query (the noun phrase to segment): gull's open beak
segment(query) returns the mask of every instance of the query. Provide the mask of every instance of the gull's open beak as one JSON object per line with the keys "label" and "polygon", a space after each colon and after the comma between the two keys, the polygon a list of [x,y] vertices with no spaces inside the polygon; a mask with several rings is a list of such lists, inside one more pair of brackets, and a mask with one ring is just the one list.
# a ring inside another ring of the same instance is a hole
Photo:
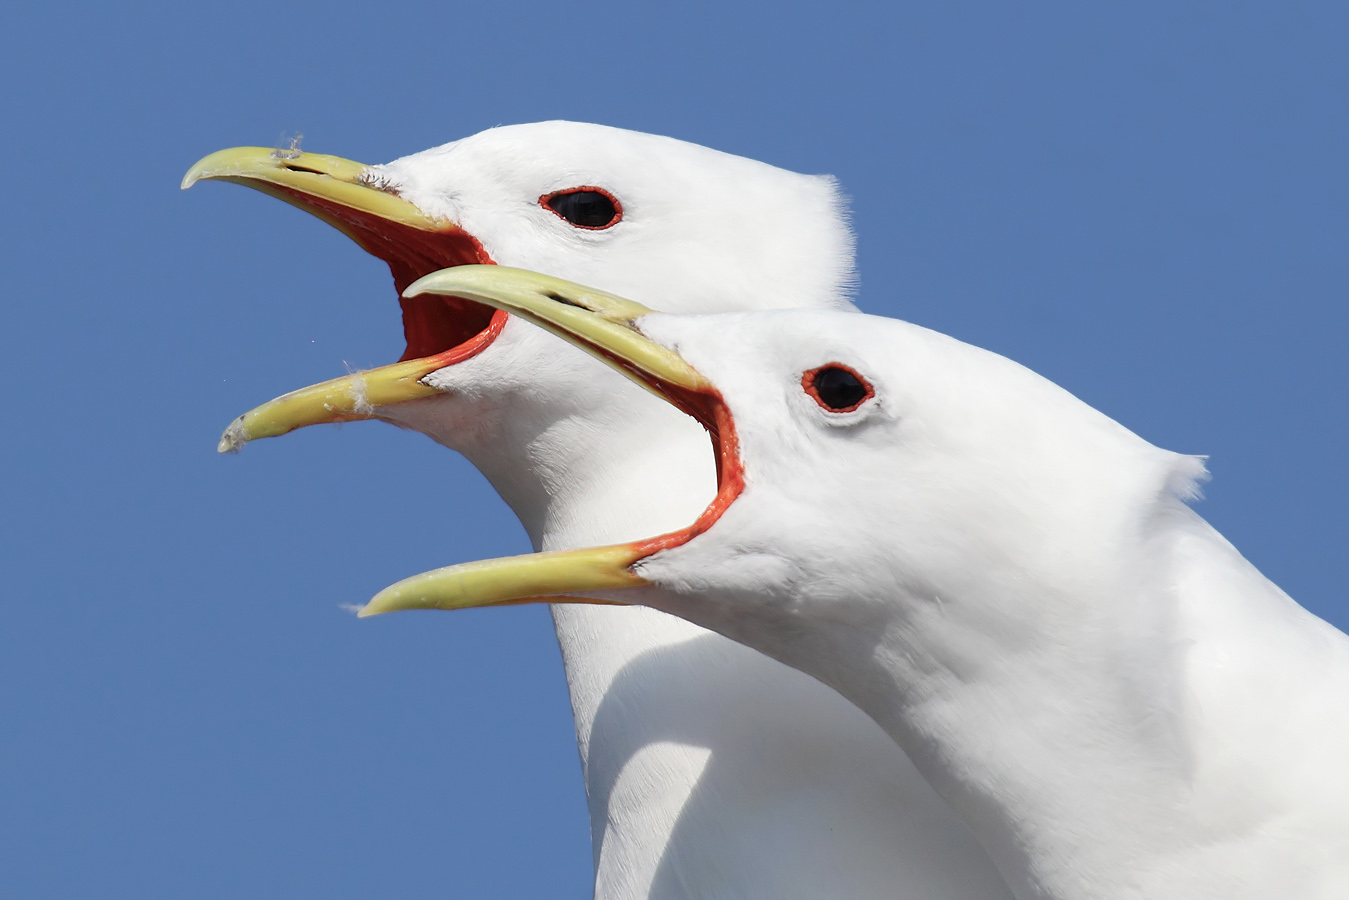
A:
{"label": "gull's open beak", "polygon": [[[399,292],[417,278],[445,267],[492,262],[478,242],[453,223],[427,214],[383,185],[370,166],[333,156],[243,146],[216,152],[194,164],[182,181],[183,190],[202,180],[220,180],[241,184],[269,194],[310,213],[343,232],[366,251],[388,262]],[[217,448],[222,452],[237,450],[250,439],[280,435],[306,425],[374,418],[376,408],[438,394],[420,381],[427,374],[475,355],[491,343],[504,327],[506,315],[460,299],[441,299],[435,303],[403,301],[404,330],[409,345],[402,361],[286,394],[239,417],[227,428]]]}
{"label": "gull's open beak", "polygon": [[438,391],[421,383],[423,377],[453,362],[434,357],[401,362],[337,378],[282,395],[236,418],[225,430],[218,443],[217,452],[236,452],[248,441],[259,438],[279,436],[304,426],[374,418],[376,408],[435,395]]}
{"label": "gull's open beak", "polygon": [[252,147],[236,147],[212,153],[192,166],[182,180],[181,189],[186,190],[201,180],[220,180],[242,184],[271,195],[311,213],[346,234],[373,255],[379,255],[378,243],[388,239],[384,223],[393,223],[415,231],[436,233],[454,227],[452,223],[428,216],[413,204],[393,194],[380,190],[370,176],[371,166],[330,155]]}
{"label": "gull's open beak", "polygon": [[451,566],[409,578],[378,593],[359,613],[362,617],[403,609],[450,609],[529,602],[612,603],[579,595],[588,592],[647,585],[631,566],[658,551],[681,545],[710,528],[744,488],[733,422],[717,390],[678,354],[642,335],[636,321],[653,310],[622,298],[559,279],[521,270],[494,266],[463,266],[436,272],[417,281],[406,290],[409,295],[434,294],[467,298],[520,316],[577,345],[702,422],[711,433],[718,456],[719,493],[697,521],[683,530],[640,541],[604,547],[547,552]]}

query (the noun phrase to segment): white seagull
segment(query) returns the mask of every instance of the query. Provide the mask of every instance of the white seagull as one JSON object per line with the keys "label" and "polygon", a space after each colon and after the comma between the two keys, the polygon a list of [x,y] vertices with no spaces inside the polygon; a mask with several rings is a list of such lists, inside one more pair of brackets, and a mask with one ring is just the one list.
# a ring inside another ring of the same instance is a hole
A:
{"label": "white seagull", "polygon": [[[599,900],[640,898],[1005,898],[1009,895],[987,855],[891,741],[861,712],[815,681],[715,634],[649,609],[564,606],[552,611],[566,668],[589,801]],[[279,197],[329,222],[390,265],[397,289],[448,265],[495,263],[533,268],[619,290],[678,313],[813,305],[847,311],[852,247],[841,198],[832,179],[800,175],[672,139],[592,125],[553,122],[498,128],[378,167],[300,151],[237,148],[205,157],[184,178],[236,181]],[[522,521],[536,549],[552,550],[626,540],[677,528],[696,516],[716,494],[716,475],[701,427],[595,361],[525,322],[472,302],[429,296],[402,300],[407,349],[402,362],[295,392],[248,413],[229,427],[221,449],[319,422],[375,417],[417,430],[464,454],[484,472]]]}
{"label": "white seagull", "polygon": [[750,645],[829,684],[866,711],[890,734],[978,836],[1019,898],[1193,900],[1349,898],[1349,637],[1296,604],[1186,505],[1206,471],[1200,459],[1156,448],[1049,381],[1002,357],[902,321],[818,309],[675,317],[560,280],[497,268],[468,268],[430,275],[409,289],[473,298],[529,317],[598,355],[709,426],[719,452],[720,494],[692,526],[643,541],[457,566],[408,579],[376,596],[362,614],[417,607],[453,608],[523,600],[637,602],[667,611]]}

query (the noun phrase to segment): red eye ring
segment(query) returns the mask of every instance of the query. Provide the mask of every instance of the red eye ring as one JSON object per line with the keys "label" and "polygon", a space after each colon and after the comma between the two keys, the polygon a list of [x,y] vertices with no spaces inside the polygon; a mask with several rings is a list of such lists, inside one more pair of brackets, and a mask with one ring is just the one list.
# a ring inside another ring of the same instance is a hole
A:
{"label": "red eye ring", "polygon": [[875,395],[874,387],[856,370],[841,363],[831,362],[803,373],[801,383],[803,390],[823,409],[832,413],[845,413],[855,411]]}
{"label": "red eye ring", "polygon": [[[584,185],[559,190],[538,197],[540,205],[574,227],[585,230],[605,230],[619,223],[623,217],[623,208],[621,202],[610,192],[598,186]],[[613,209],[612,215],[602,225],[582,224],[566,214],[566,210],[559,208],[561,204],[555,203],[561,198],[585,193],[591,193],[601,195]]]}

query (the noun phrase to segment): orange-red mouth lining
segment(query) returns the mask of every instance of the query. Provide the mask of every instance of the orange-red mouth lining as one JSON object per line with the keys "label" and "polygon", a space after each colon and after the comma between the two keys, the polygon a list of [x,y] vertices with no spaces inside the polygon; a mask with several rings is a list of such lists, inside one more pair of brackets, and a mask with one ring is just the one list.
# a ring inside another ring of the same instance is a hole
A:
{"label": "orange-red mouth lining", "polygon": [[632,548],[643,559],[663,550],[681,546],[710,529],[745,489],[744,471],[733,417],[720,393],[710,386],[703,390],[694,390],[650,379],[646,373],[635,369],[629,363],[597,345],[589,344],[596,352],[650,384],[670,403],[698,421],[708,432],[714,448],[718,486],[717,494],[696,520],[685,528],[632,543]]}
{"label": "orange-red mouth lining", "polygon": [[402,291],[420,277],[442,269],[471,264],[495,265],[479,241],[467,232],[449,225],[442,231],[428,231],[345,206],[318,196],[277,185],[268,185],[264,188],[307,210],[347,235],[368,253],[384,261],[390,268],[402,311],[406,349],[399,361],[443,356],[445,366],[469,358],[489,346],[504,326],[508,314],[462,298],[430,296],[402,298]]}
{"label": "orange-red mouth lining", "polygon": [[676,405],[694,417],[708,429],[716,453],[718,493],[694,523],[686,528],[634,543],[633,547],[644,558],[660,551],[680,546],[702,534],[713,526],[743,491],[745,486],[743,464],[739,454],[738,439],[732,415],[719,394],[713,388],[710,393],[678,392],[686,395]]}

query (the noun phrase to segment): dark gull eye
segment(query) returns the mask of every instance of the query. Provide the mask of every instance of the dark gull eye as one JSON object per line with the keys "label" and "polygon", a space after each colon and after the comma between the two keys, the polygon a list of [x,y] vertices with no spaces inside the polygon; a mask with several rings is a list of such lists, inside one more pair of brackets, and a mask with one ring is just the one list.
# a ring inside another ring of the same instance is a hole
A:
{"label": "dark gull eye", "polygon": [[821,407],[833,412],[849,412],[855,410],[875,394],[872,387],[860,374],[848,367],[835,362],[809,371],[802,376],[802,387]]}
{"label": "dark gull eye", "polygon": [[540,198],[540,202],[559,216],[577,227],[594,230],[605,229],[617,223],[622,218],[622,207],[608,191],[594,187],[579,187],[551,193]]}

